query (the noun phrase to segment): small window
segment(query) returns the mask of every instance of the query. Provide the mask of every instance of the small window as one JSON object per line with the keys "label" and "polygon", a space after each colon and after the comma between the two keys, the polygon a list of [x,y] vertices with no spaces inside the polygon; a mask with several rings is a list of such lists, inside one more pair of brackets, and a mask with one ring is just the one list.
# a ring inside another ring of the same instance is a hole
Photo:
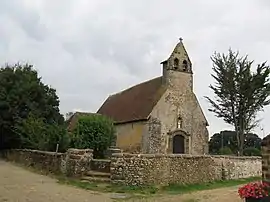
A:
{"label": "small window", "polygon": [[174,66],[176,69],[179,65],[179,61],[176,57],[174,60]]}
{"label": "small window", "polygon": [[188,68],[188,64],[186,60],[184,60],[183,63],[183,71],[187,71]]}
{"label": "small window", "polygon": [[181,117],[178,117],[177,122],[177,129],[183,128],[182,127],[182,121]]}

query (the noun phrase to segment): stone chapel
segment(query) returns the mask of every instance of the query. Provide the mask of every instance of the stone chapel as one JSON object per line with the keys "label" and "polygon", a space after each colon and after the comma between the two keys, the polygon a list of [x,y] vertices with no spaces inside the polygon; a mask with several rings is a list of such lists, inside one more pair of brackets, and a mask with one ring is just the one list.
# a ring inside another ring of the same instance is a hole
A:
{"label": "stone chapel", "polygon": [[193,91],[193,73],[191,61],[183,44],[182,38],[166,61],[161,62],[163,70],[162,76],[144,82],[108,97],[96,113],[98,113],[112,118],[115,124],[117,136],[116,145],[125,152],[134,153],[174,153],[199,155],[208,153],[208,140],[209,136],[207,127],[208,123],[197,99]]}

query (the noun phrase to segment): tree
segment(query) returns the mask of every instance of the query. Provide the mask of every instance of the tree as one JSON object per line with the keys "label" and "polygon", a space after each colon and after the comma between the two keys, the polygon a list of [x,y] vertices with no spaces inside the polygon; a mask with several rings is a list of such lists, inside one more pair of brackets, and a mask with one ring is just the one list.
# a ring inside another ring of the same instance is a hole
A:
{"label": "tree", "polygon": [[[213,135],[210,139],[209,144],[209,152],[212,154],[219,154],[220,149],[225,148],[225,147],[230,148],[233,154],[237,155],[238,149],[237,140],[237,136],[235,131],[222,131],[219,133],[217,133]],[[248,148],[254,148],[260,151],[261,149],[261,145],[262,139],[257,135],[253,133],[249,133],[244,135],[244,150]]]}
{"label": "tree", "polygon": [[91,115],[79,116],[78,121],[73,133],[74,140],[73,141],[76,148],[84,149],[88,149],[89,148],[94,150],[93,153],[95,158],[103,158],[104,156],[104,152],[115,140],[115,131],[113,123],[110,119],[104,116],[96,114]]}
{"label": "tree", "polygon": [[228,147],[222,147],[224,148],[220,148],[219,153],[221,155],[232,155],[233,154],[232,150]]}
{"label": "tree", "polygon": [[42,118],[45,124],[61,124],[65,121],[59,110],[59,99],[56,94],[56,90],[42,83],[41,79],[38,75],[37,71],[33,69],[33,66],[28,64],[16,64],[14,65],[7,65],[1,68],[0,69],[0,139],[0,149],[15,148],[20,147],[21,140],[18,134],[15,130],[16,126],[20,125],[24,119],[26,119],[31,112],[36,118]]}
{"label": "tree", "polygon": [[58,143],[58,151],[61,152],[65,152],[67,149],[69,145],[69,137],[66,128],[55,123],[53,124],[48,124],[44,122],[44,119],[34,117],[31,113],[27,118],[23,120],[21,124],[16,126],[15,130],[20,139],[21,145],[19,145],[23,148],[39,150],[46,151],[56,151],[57,145]]}
{"label": "tree", "polygon": [[213,64],[213,68],[214,74],[211,74],[215,81],[215,85],[210,85],[210,89],[212,89],[215,95],[215,99],[205,98],[210,102],[211,108],[208,110],[215,113],[217,117],[222,118],[227,123],[234,126],[236,132],[238,153],[243,156],[244,140],[244,134],[247,133],[257,126],[259,120],[256,119],[258,112],[263,110],[264,106],[269,105],[270,101],[269,100],[270,89],[269,76],[270,69],[266,64],[266,62],[257,65],[256,71],[251,71],[251,68],[254,62],[249,60],[247,56],[243,57],[239,57],[239,53],[234,53],[230,48],[228,55],[216,53],[211,57]]}
{"label": "tree", "polygon": [[245,148],[243,152],[244,155],[247,156],[261,156],[261,150],[258,149],[253,147],[247,147],[249,148]]}

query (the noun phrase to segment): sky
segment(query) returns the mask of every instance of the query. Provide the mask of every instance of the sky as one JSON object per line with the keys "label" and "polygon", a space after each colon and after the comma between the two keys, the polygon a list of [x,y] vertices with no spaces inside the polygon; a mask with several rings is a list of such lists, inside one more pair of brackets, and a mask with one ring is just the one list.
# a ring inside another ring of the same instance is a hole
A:
{"label": "sky", "polygon": [[[144,81],[162,75],[160,62],[168,58],[181,36],[193,64],[194,80],[194,91],[197,96],[210,125],[208,129],[210,134],[231,128],[206,109],[210,107],[204,96],[214,96],[208,86],[214,82],[211,76],[212,70],[211,56],[215,52],[227,53],[229,47],[243,55],[249,54],[249,59],[254,60],[256,64],[270,60],[270,0],[264,0],[168,0],[138,0],[134,1],[120,0],[0,0],[0,64],[23,62],[27,62],[34,65],[44,82],[56,89],[60,99],[60,109],[63,114],[72,111],[81,111],[96,112],[107,96]],[[270,110],[268,106],[258,117],[262,119],[261,124],[254,132],[261,136],[267,135],[270,131]]]}

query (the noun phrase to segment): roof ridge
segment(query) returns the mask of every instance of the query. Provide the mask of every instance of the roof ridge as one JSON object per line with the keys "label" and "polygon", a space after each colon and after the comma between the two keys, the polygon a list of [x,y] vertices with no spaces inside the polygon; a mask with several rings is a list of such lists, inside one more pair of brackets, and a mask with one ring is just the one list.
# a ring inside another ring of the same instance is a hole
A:
{"label": "roof ridge", "polygon": [[135,85],[109,96],[108,97],[98,110],[97,113],[105,115],[113,119],[115,123],[122,123],[141,120],[146,120],[154,107],[164,92],[164,85],[162,85],[162,76],[161,76],[147,80]]}
{"label": "roof ridge", "polygon": [[112,96],[120,94],[133,89],[134,88],[139,86],[143,84],[145,84],[154,80],[163,77],[161,76],[157,77],[156,77],[149,80],[144,81],[140,83],[134,85],[125,89],[114,94],[109,95],[108,99],[109,98],[112,97]]}

